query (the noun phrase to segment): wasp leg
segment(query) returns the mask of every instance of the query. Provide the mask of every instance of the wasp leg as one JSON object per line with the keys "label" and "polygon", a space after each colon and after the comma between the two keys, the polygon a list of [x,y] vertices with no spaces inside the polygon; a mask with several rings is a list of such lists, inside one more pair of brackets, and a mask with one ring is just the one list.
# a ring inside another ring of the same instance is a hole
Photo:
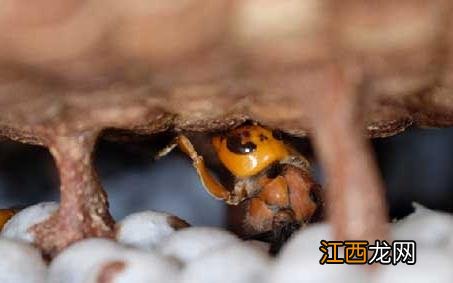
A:
{"label": "wasp leg", "polygon": [[232,205],[236,205],[245,199],[245,196],[238,196],[228,190],[221,184],[211,174],[205,165],[203,157],[198,154],[190,141],[186,136],[182,135],[177,136],[174,143],[179,147],[179,149],[191,158],[194,166],[201,181],[203,186],[210,195],[219,200],[223,200],[227,203]]}

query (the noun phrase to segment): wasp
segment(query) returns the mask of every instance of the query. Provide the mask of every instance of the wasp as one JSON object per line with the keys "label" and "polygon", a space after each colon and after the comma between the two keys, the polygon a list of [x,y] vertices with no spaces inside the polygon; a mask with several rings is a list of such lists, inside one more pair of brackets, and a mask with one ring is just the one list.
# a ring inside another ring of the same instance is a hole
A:
{"label": "wasp", "polygon": [[281,132],[272,130],[257,123],[248,123],[224,132],[215,133],[210,136],[210,141],[219,161],[230,174],[234,177],[233,186],[227,189],[210,171],[207,167],[204,159],[195,149],[189,138],[183,134],[179,134],[165,149],[160,152],[159,157],[163,156],[176,147],[190,157],[203,186],[210,195],[231,205],[237,205],[245,203],[246,209],[244,223],[244,228],[249,238],[264,239],[273,242],[284,242],[292,232],[306,223],[312,222],[319,218],[322,205],[322,194],[319,186],[312,177],[309,161],[282,138]]}

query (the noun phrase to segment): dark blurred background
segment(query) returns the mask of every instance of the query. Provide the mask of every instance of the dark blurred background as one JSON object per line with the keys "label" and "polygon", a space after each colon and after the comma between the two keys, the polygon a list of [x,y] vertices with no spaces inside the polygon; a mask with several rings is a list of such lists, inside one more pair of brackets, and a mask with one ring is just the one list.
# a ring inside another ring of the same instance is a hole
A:
{"label": "dark blurred background", "polygon": [[[95,163],[101,178],[104,188],[108,191],[112,214],[118,220],[133,212],[150,209],[169,212],[179,216],[195,225],[226,226],[227,208],[222,202],[212,199],[202,188],[189,160],[177,151],[157,161],[153,157],[155,151],[148,147],[156,145],[152,142],[135,142],[119,143],[101,139],[96,150]],[[400,218],[412,212],[411,202],[415,201],[433,209],[453,211],[453,136],[453,128],[447,129],[410,129],[399,135],[387,138],[372,140],[384,179],[387,186],[391,218]],[[44,148],[7,141],[0,141],[0,207],[23,206],[50,200],[58,200],[58,177],[50,154]],[[318,171],[317,176],[323,175]]]}

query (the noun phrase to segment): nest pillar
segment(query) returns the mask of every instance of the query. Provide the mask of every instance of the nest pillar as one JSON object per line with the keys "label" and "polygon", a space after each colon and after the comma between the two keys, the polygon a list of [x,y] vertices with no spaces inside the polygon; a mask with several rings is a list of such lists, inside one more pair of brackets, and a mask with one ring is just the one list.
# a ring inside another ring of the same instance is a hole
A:
{"label": "nest pillar", "polygon": [[99,181],[93,165],[93,153],[98,132],[85,132],[76,135],[64,136],[54,136],[49,145],[50,151],[55,160],[60,175],[60,206],[56,213],[47,220],[33,227],[36,238],[36,244],[42,249],[44,253],[53,256],[68,245],[83,238],[94,237],[112,237],[114,222],[109,212],[107,196]]}

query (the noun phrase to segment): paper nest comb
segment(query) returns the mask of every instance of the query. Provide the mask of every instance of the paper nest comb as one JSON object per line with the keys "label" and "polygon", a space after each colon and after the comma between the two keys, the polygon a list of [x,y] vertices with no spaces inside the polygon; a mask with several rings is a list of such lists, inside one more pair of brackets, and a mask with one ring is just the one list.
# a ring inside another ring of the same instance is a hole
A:
{"label": "paper nest comb", "polygon": [[[48,148],[55,159],[60,174],[61,196],[60,208],[50,219],[34,227],[40,249],[49,254],[54,254],[74,241],[93,236],[112,236],[113,221],[108,211],[107,198],[99,183],[91,158],[96,140],[106,130],[117,129],[120,133],[150,135],[166,131],[214,131],[232,127],[250,118],[299,137],[311,136],[331,184],[328,197],[331,218],[338,235],[367,238],[384,233],[385,206],[381,192],[382,186],[361,129],[364,122],[369,137],[383,137],[395,134],[410,126],[451,126],[453,122],[453,37],[450,21],[453,11],[450,1],[380,1],[375,3],[359,1],[317,1],[213,0],[189,0],[176,3],[159,3],[155,1],[135,1],[126,5],[123,1],[68,1],[59,5],[47,0],[40,9],[49,11],[40,17],[28,15],[32,8],[18,3],[9,4],[9,13],[0,14],[0,60],[1,64],[0,95],[0,135],[20,142],[41,145]],[[371,205],[357,208],[359,216],[349,216],[343,213],[349,203],[358,200]],[[337,169],[344,164],[353,164],[339,174]],[[366,229],[357,228],[356,223],[362,223]],[[345,194],[356,196],[348,201]]]}

